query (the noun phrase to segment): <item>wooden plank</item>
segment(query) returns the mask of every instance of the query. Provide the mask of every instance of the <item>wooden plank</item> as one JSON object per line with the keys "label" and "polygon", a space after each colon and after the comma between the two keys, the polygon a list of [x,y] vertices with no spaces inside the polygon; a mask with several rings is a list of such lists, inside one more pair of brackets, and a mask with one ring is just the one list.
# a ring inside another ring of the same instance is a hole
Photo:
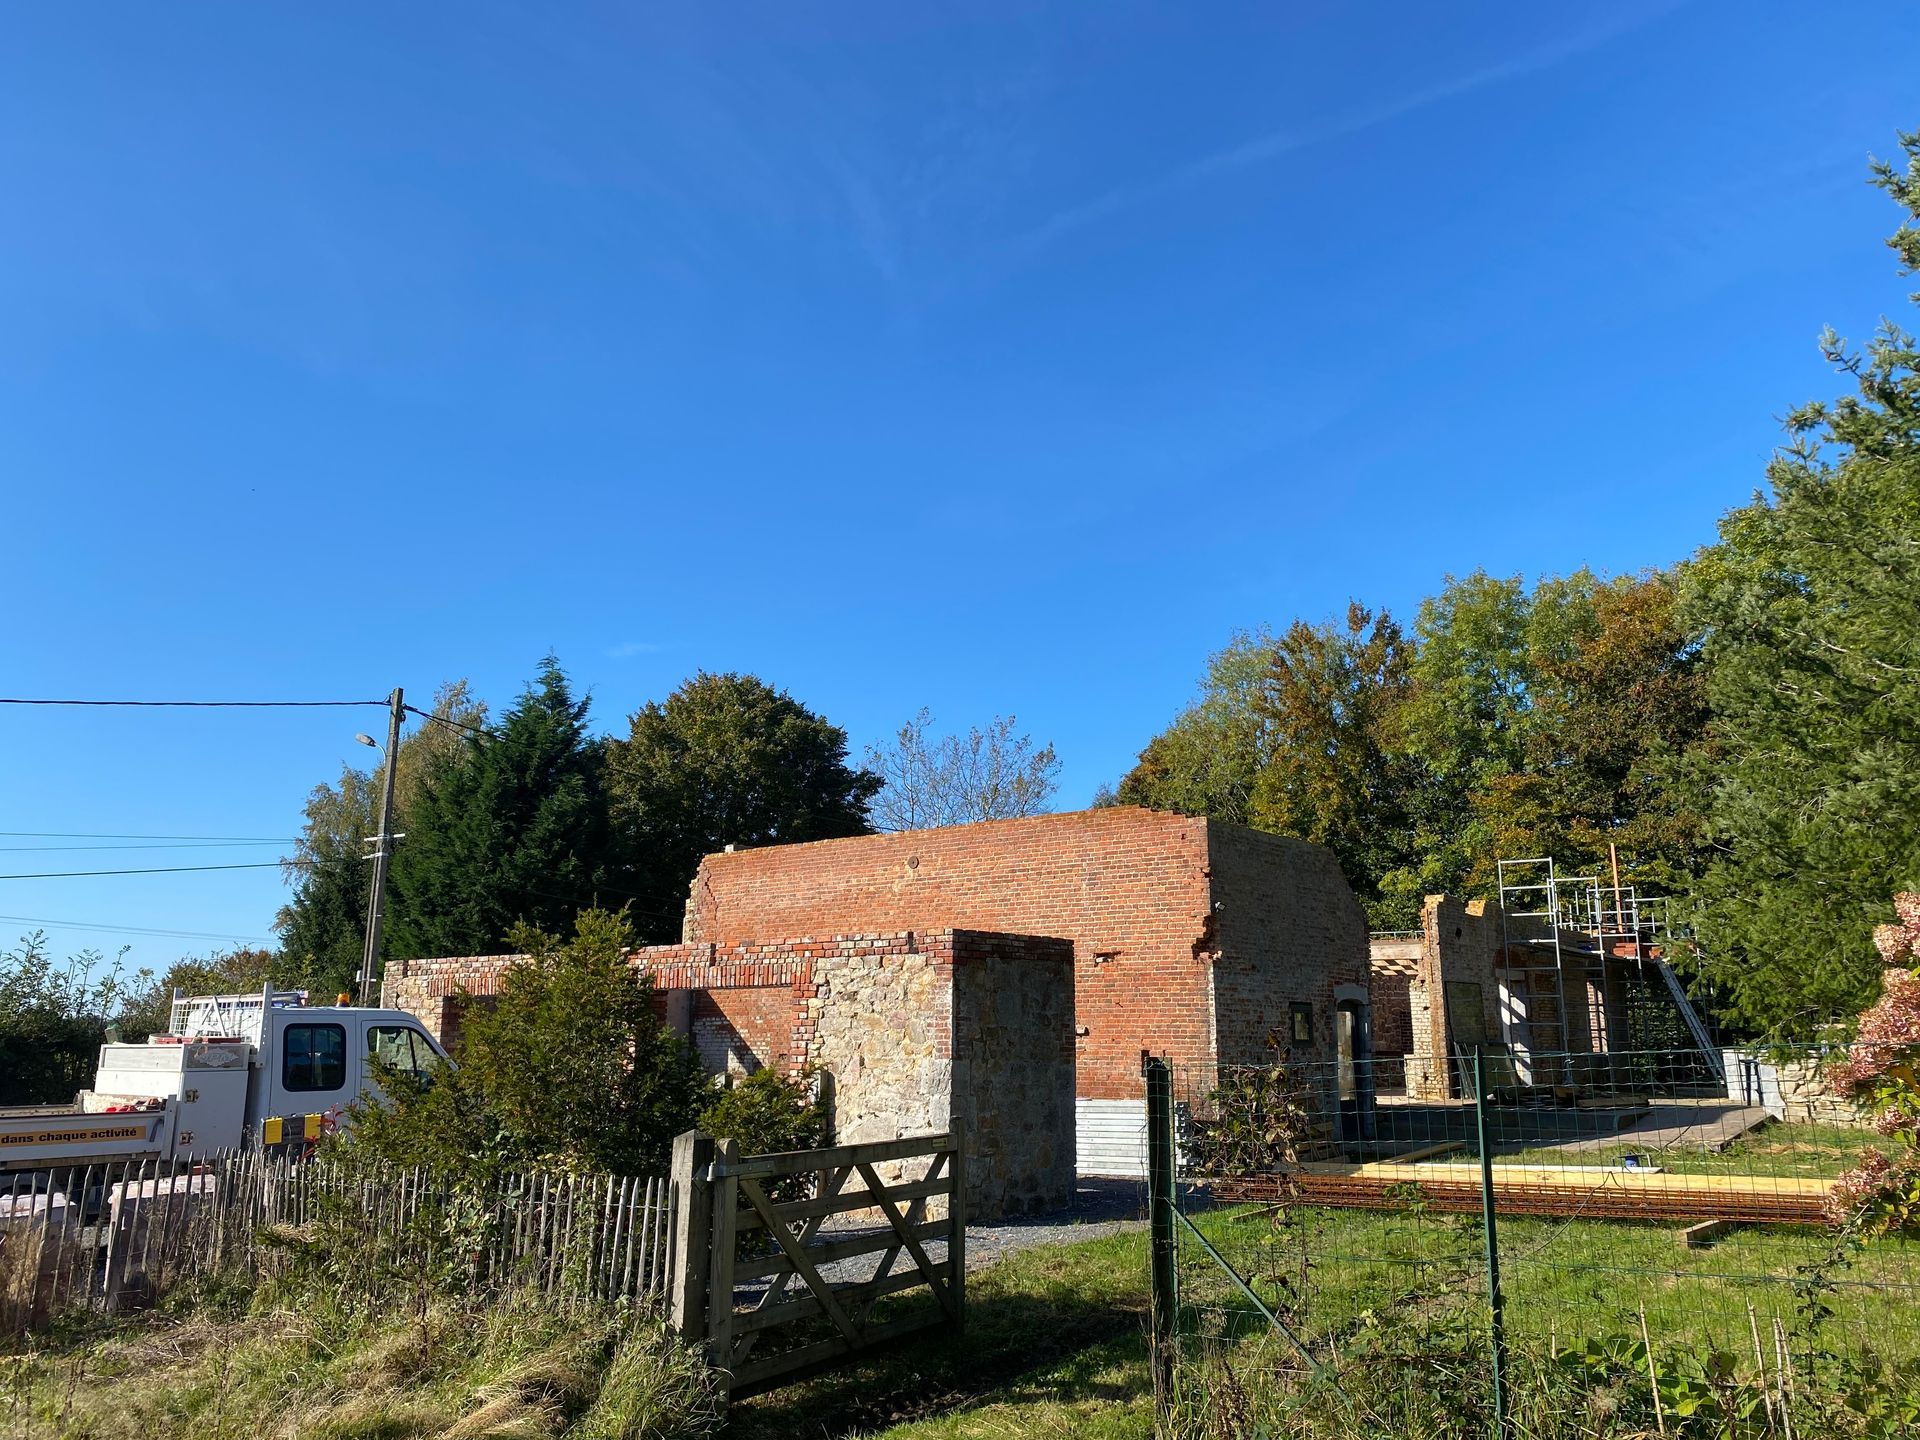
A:
{"label": "wooden plank", "polygon": [[626,1265],[626,1290],[637,1297],[648,1293],[657,1209],[666,1184],[656,1178],[645,1182],[636,1192],[636,1226]]}
{"label": "wooden plank", "polygon": [[952,1296],[943,1279],[936,1279],[933,1265],[925,1250],[911,1231],[870,1163],[861,1160],[858,1169],[876,1195],[879,1207],[912,1257],[921,1274],[925,1277],[942,1307],[951,1319],[958,1319]]}
{"label": "wooden plank", "polygon": [[652,1289],[664,1293],[671,1283],[672,1269],[672,1255],[671,1248],[677,1217],[678,1198],[669,1186],[661,1186],[659,1196],[659,1218],[655,1231],[654,1279],[651,1284]]}
{"label": "wooden plank", "polygon": [[[784,1203],[773,1206],[773,1213],[781,1223],[828,1216],[855,1209],[876,1208],[873,1194],[865,1190],[843,1191],[826,1199]],[[945,1178],[908,1185],[891,1187],[890,1193],[895,1200],[908,1200],[946,1194],[950,1188],[950,1180]],[[741,1217],[741,1230],[760,1228],[764,1223],[756,1212]]]}
{"label": "wooden plank", "polygon": [[[951,1136],[944,1133],[887,1141],[845,1145],[825,1149],[760,1156],[727,1163],[724,1173],[740,1178],[782,1177],[817,1170],[841,1167],[863,1160],[873,1163],[939,1153],[951,1149]],[[723,1173],[716,1161],[714,1179]]]}
{"label": "wooden plank", "polygon": [[[872,1272],[875,1278],[883,1278],[889,1274],[902,1249],[900,1237],[889,1225],[890,1244]],[[953,1154],[949,1151],[935,1156],[921,1178],[922,1182],[934,1180],[946,1167]],[[912,1200],[909,1204],[907,1218],[914,1224],[925,1219],[925,1197]],[[857,1305],[856,1316],[863,1321],[874,1302],[868,1301]]]}
{"label": "wooden plank", "polygon": [[[891,1275],[877,1276],[869,1280],[828,1286],[836,1302],[843,1306],[857,1304],[869,1307],[880,1298],[928,1284],[928,1275],[915,1269],[907,1269]],[[802,1294],[777,1305],[736,1314],[734,1328],[736,1335],[741,1336],[828,1313],[816,1295]],[[942,1261],[932,1267],[939,1282],[944,1284],[949,1278],[949,1262]],[[860,1326],[851,1325],[848,1338],[858,1338],[863,1332]]]}
{"label": "wooden plank", "polygon": [[948,1170],[951,1187],[949,1205],[950,1231],[948,1245],[949,1284],[953,1301],[951,1317],[957,1330],[965,1327],[965,1303],[967,1231],[967,1196],[964,1134],[956,1131]]}
{"label": "wooden plank", "polygon": [[1402,1165],[1419,1162],[1441,1154],[1464,1148],[1464,1141],[1452,1140],[1428,1145],[1400,1154],[1389,1157],[1380,1163],[1385,1164]]}
{"label": "wooden plank", "polygon": [[[805,1250],[774,1216],[757,1179],[742,1177],[738,1179],[739,1188],[777,1243],[793,1262],[801,1278],[835,1326],[850,1340],[859,1340],[860,1331],[840,1303],[832,1288],[824,1282]],[[862,1168],[871,1178],[871,1171],[862,1164]],[[731,1312],[731,1293],[729,1289],[728,1308]]]}
{"label": "wooden plank", "polygon": [[[735,1260],[739,1181],[725,1174],[705,1187],[710,1193],[712,1211],[707,1312],[708,1351],[710,1363],[725,1371],[731,1371],[733,1360],[733,1267]],[[714,1149],[716,1164],[723,1164],[736,1158],[735,1142],[729,1140],[717,1140]]]}
{"label": "wooden plank", "polygon": [[714,1154],[713,1138],[692,1130],[676,1137],[672,1150],[670,1189],[674,1227],[672,1257],[668,1279],[670,1320],[682,1337],[691,1340],[706,1333],[707,1288],[710,1276],[709,1248],[712,1234],[711,1187],[703,1178]]}
{"label": "wooden plank", "polygon": [[[797,1278],[798,1272],[783,1252],[772,1259],[780,1268],[770,1272],[776,1277],[769,1285],[755,1308],[764,1308],[778,1302],[783,1296],[790,1280]],[[853,1173],[851,1165],[814,1171],[816,1190],[813,1200],[821,1200],[839,1192]],[[795,1241],[802,1246],[811,1246],[826,1216],[815,1216],[803,1222]],[[758,1224],[757,1214],[750,1217]]]}
{"label": "wooden plank", "polygon": [[[875,1229],[850,1238],[808,1246],[807,1252],[817,1266],[878,1252],[897,1245],[897,1236],[890,1226]],[[735,1272],[736,1283],[770,1276],[795,1274],[790,1260],[783,1254],[739,1265]],[[937,1239],[948,1234],[951,1222],[946,1218],[919,1223],[913,1227],[915,1237],[921,1240]]]}
{"label": "wooden plank", "polygon": [[[1492,1171],[1496,1189],[1510,1185],[1608,1186],[1635,1192],[1709,1191],[1722,1194],[1741,1192],[1770,1195],[1791,1195],[1823,1199],[1836,1182],[1830,1178],[1728,1174],[1702,1174],[1596,1165],[1590,1166],[1515,1165],[1496,1161]],[[1409,1178],[1405,1167],[1388,1162],[1371,1162],[1359,1165],[1314,1162],[1298,1167],[1308,1175]],[[1445,1163],[1420,1165],[1412,1178],[1442,1182],[1479,1184],[1479,1163]]]}

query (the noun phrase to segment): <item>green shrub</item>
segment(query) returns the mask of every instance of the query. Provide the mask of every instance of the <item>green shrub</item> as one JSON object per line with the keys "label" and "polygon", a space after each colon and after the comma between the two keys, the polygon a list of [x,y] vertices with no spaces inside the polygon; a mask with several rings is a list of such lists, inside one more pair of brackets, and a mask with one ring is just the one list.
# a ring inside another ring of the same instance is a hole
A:
{"label": "green shrub", "polygon": [[787,1078],[769,1067],[730,1081],[700,1114],[698,1127],[717,1138],[734,1140],[742,1154],[760,1155],[814,1149],[826,1144],[826,1115],[815,1099],[810,1078]]}
{"label": "green shrub", "polygon": [[346,1151],[401,1169],[423,1163],[454,1174],[483,1175],[509,1169],[549,1168],[581,1173],[656,1174],[663,1170],[674,1136],[692,1125],[710,1091],[690,1048],[654,1016],[650,981],[635,974],[624,958],[634,937],[624,916],[592,909],[579,915],[574,938],[566,942],[525,926],[512,939],[527,960],[505,972],[495,1004],[469,1010],[455,1068],[422,1080],[380,1069],[385,1098],[358,1104]]}

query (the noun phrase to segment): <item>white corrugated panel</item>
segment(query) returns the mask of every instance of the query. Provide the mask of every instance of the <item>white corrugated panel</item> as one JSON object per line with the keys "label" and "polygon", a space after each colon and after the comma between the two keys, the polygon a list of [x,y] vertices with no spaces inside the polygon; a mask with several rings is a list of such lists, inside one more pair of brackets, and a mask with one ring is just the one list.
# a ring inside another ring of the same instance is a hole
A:
{"label": "white corrugated panel", "polygon": [[1146,1109],[1144,1100],[1097,1100],[1081,1098],[1076,1101],[1077,1149],[1077,1171],[1082,1176],[1145,1178],[1147,1171],[1146,1142]]}

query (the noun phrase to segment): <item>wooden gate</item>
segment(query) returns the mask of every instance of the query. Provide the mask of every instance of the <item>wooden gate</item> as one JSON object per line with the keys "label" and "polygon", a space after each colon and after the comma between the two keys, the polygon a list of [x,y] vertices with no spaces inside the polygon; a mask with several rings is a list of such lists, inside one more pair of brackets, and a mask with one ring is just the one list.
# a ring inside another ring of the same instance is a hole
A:
{"label": "wooden gate", "polygon": [[947,1134],[742,1159],[730,1143],[691,1132],[676,1141],[673,1169],[676,1204],[674,1319],[684,1336],[705,1336],[709,1357],[736,1398],[819,1373],[883,1342],[935,1325],[961,1326],[964,1317],[965,1177],[960,1139]]}

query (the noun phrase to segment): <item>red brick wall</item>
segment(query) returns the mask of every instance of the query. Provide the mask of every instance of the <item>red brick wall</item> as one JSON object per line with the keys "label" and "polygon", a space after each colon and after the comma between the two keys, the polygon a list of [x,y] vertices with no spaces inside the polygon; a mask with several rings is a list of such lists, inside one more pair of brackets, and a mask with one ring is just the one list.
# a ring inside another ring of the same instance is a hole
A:
{"label": "red brick wall", "polygon": [[1095,1098],[1138,1098],[1140,1091],[1139,1051],[1144,1046],[1192,1061],[1211,1055],[1211,929],[1206,821],[1131,808],[1116,808],[707,856],[695,881],[688,917],[688,940],[729,942],[767,935],[823,935],[882,930],[963,928],[1065,937],[1075,946],[1077,1024],[1087,1030],[1078,1045],[1078,1094]]}

